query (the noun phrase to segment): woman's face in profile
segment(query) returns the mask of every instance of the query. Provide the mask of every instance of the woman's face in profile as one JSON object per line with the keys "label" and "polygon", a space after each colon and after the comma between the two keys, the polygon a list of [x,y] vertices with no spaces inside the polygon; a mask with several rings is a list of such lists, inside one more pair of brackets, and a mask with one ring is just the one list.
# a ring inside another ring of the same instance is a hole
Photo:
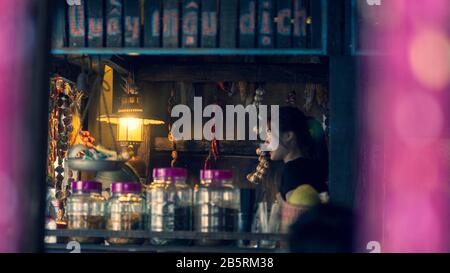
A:
{"label": "woman's face in profile", "polygon": [[[274,139],[272,138],[277,137],[272,135],[270,131],[268,131],[267,134],[267,138],[265,142],[271,151],[269,152],[270,158],[273,161],[278,161],[283,160],[288,151],[283,144],[284,142],[283,136],[286,134],[281,134],[281,136],[278,142],[272,140]],[[275,143],[277,143],[278,144],[275,149],[270,149],[273,148]]]}

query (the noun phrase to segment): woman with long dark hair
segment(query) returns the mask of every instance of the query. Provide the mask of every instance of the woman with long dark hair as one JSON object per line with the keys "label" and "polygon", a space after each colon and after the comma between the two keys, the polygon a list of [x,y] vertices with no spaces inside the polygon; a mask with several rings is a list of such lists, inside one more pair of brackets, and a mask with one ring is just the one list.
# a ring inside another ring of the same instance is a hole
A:
{"label": "woman with long dark hair", "polygon": [[[270,153],[271,160],[284,162],[284,169],[279,189],[282,198],[286,200],[290,193],[302,184],[309,184],[319,193],[328,191],[327,181],[328,177],[328,154],[324,134],[319,122],[303,114],[298,108],[292,107],[280,107],[279,112],[279,143],[277,148]],[[272,138],[277,136],[272,135]]]}

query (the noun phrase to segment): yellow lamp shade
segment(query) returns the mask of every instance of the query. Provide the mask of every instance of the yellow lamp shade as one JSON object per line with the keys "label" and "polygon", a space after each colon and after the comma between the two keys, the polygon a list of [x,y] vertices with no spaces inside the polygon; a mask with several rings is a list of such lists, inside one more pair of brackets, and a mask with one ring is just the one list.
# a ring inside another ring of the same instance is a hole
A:
{"label": "yellow lamp shade", "polygon": [[[96,119],[101,122],[110,123],[116,125],[118,125],[120,121],[120,119],[122,118],[115,114],[109,116],[109,119],[105,114]],[[152,119],[144,118],[143,121],[144,125],[163,125],[165,124],[164,121],[156,119]]]}
{"label": "yellow lamp shade", "polygon": [[143,139],[143,119],[137,118],[129,118],[123,117],[125,118],[119,118],[117,138],[118,141],[129,142],[141,142]]}

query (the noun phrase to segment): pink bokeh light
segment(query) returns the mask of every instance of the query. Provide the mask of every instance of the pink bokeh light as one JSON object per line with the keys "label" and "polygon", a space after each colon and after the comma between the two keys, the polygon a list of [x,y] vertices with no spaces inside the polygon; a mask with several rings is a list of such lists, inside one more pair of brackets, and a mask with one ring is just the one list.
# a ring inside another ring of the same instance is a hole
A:
{"label": "pink bokeh light", "polygon": [[21,222],[21,212],[19,190],[23,183],[21,160],[23,142],[21,140],[23,124],[23,108],[25,98],[22,94],[25,87],[22,76],[26,70],[26,61],[31,62],[26,58],[24,43],[27,30],[26,26],[27,10],[30,1],[24,0],[4,1],[0,2],[0,126],[0,231],[0,252],[17,252],[20,248]]}
{"label": "pink bokeh light", "polygon": [[450,212],[449,163],[443,155],[443,143],[450,143],[446,128],[450,122],[447,109],[450,105],[448,98],[450,78],[450,20],[450,2],[446,0],[391,0],[382,2],[381,9],[386,9],[385,13],[395,17],[395,24],[387,25],[376,35],[369,35],[362,26],[361,35],[367,44],[376,44],[381,46],[381,50],[390,54],[383,56],[365,58],[364,70],[369,76],[364,88],[361,105],[370,105],[372,109],[361,111],[365,129],[362,134],[361,148],[366,157],[362,159],[362,173],[359,183],[362,203],[360,230],[361,242],[380,240],[382,252],[446,252],[450,250],[449,222],[448,217]]}

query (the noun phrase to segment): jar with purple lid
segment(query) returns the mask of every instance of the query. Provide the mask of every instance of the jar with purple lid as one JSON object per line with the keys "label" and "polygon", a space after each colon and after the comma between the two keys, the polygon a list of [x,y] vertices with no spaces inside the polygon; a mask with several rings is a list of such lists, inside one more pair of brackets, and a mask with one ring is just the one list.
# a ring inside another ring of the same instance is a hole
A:
{"label": "jar with purple lid", "polygon": [[[200,184],[196,186],[194,193],[194,205],[193,209],[194,221],[194,230],[200,232],[234,232],[238,230],[238,219],[240,207],[240,190],[233,185],[233,172],[230,170],[216,170],[211,169],[200,171]],[[225,242],[206,240],[197,240],[195,244],[206,245],[224,244]]]}
{"label": "jar with purple lid", "polygon": [[[107,230],[120,231],[144,230],[145,206],[145,200],[141,193],[141,184],[134,182],[113,182],[111,185],[111,193],[112,195],[107,204]],[[113,244],[138,244],[143,242],[143,239],[129,238],[107,238],[108,243]]]}
{"label": "jar with purple lid", "polygon": [[[92,181],[78,181],[71,183],[72,194],[67,200],[67,205],[66,209],[68,229],[95,230],[101,230],[105,228],[105,200],[101,193],[102,189],[102,185],[100,182]],[[103,241],[103,238],[80,237],[71,237],[70,240],[79,242],[80,243],[98,243]]]}
{"label": "jar with purple lid", "polygon": [[[153,171],[153,181],[147,189],[147,200],[148,222],[147,221],[148,230],[155,232],[170,231],[189,231],[192,227],[192,191],[191,187],[186,184],[187,174],[187,170],[183,168],[155,168]],[[151,243],[158,245],[163,245],[171,243],[180,244],[186,244],[190,241],[182,240],[167,240],[159,238],[152,238]]]}

